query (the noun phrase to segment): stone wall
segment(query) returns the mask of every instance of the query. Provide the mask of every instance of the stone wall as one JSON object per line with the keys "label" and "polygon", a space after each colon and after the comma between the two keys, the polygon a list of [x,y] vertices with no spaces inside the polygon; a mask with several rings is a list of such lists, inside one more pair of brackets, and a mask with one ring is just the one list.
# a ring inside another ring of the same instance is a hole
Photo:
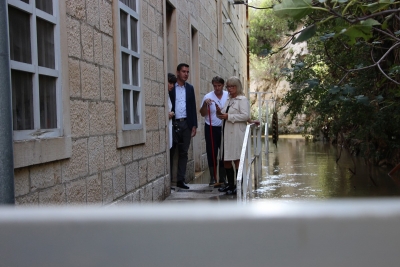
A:
{"label": "stone wall", "polygon": [[[142,23],[143,67],[144,79],[146,139],[145,143],[117,149],[116,111],[117,109],[114,53],[113,2],[105,0],[66,0],[64,10],[59,10],[66,14],[66,21],[68,52],[68,82],[72,147],[72,157],[63,160],[15,169],[15,195],[17,205],[74,204],[91,204],[106,205],[118,203],[154,202],[161,201],[170,194],[169,150],[166,144],[167,137],[166,116],[166,86],[164,16],[164,0],[141,0]],[[178,13],[178,39],[179,51],[177,56],[179,62],[189,62],[191,54],[190,47],[190,17],[195,17],[198,24],[200,61],[200,90],[201,97],[212,89],[210,82],[213,76],[220,75],[226,78],[234,74],[234,69],[242,75],[246,75],[246,50],[237,42],[238,35],[245,44],[244,25],[240,24],[243,19],[238,7],[234,10],[223,0],[224,12],[231,15],[237,25],[222,25],[226,30],[224,36],[224,51],[217,51],[217,25],[216,0],[199,1],[195,0],[180,0],[175,3]],[[201,153],[202,169],[206,168],[205,149],[203,144],[201,151],[194,152],[192,148],[189,154],[188,176],[194,177],[193,153]],[[199,115],[199,142],[204,144],[203,127],[204,122]],[[198,105],[202,99],[197,99]]]}

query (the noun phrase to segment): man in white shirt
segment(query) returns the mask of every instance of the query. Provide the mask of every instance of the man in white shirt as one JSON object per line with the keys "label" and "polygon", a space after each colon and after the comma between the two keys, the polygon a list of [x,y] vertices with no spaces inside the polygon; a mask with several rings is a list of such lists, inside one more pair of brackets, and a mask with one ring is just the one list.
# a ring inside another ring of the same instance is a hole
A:
{"label": "man in white shirt", "polygon": [[[205,119],[204,131],[205,135],[206,145],[207,158],[210,174],[210,186],[219,185],[225,182],[225,171],[224,166],[222,161],[219,161],[218,175],[217,170],[218,160],[217,162],[218,149],[220,149],[222,128],[222,121],[216,115],[216,104],[221,108],[223,107],[228,98],[228,92],[223,90],[224,84],[224,79],[218,76],[217,76],[212,79],[212,84],[215,90],[205,95],[201,104],[200,113]],[[217,177],[220,177],[218,182]]]}

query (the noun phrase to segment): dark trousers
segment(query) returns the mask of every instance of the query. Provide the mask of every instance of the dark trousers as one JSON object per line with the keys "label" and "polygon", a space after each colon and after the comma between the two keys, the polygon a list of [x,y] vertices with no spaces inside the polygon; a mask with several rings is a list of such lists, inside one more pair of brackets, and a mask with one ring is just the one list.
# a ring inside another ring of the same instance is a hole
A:
{"label": "dark trousers", "polygon": [[[170,151],[170,158],[171,166],[173,166],[173,157],[176,149],[178,149],[178,160],[177,179],[178,183],[180,181],[185,182],[185,177],[188,158],[188,152],[190,144],[191,139],[191,135],[192,129],[190,129],[187,125],[186,121],[178,121],[178,127],[180,128],[179,141],[178,143],[174,143],[173,146]],[[171,174],[172,176],[172,171]]]}
{"label": "dark trousers", "polygon": [[[220,148],[221,142],[222,127],[220,126],[212,126],[212,136],[211,135],[210,125],[205,124],[204,129],[206,145],[206,148],[207,158],[210,174],[211,179],[215,179],[214,174],[214,165],[213,156],[214,156],[215,162],[215,166],[217,169],[217,163],[218,165],[217,159],[218,149]],[[225,171],[222,159],[219,163],[219,173],[220,181],[218,182],[224,182],[225,178]],[[214,144],[214,149],[213,151],[213,146]],[[213,139],[212,141],[211,136]],[[212,143],[213,140],[213,144]]]}

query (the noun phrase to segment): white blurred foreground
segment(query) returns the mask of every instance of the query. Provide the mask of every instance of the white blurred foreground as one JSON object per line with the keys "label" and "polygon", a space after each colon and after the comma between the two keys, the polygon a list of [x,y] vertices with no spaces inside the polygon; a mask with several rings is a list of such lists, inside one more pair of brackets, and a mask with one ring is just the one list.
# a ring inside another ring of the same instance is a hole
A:
{"label": "white blurred foreground", "polygon": [[13,267],[77,266],[81,267],[94,266],[98,267],[149,266],[175,267],[180,266],[264,266],[329,267],[350,266],[354,267],[399,266],[398,250],[400,246],[400,199],[354,200],[340,200],[305,202],[268,201],[238,205],[234,203],[218,204],[194,203],[170,205],[165,204],[133,206],[120,206],[106,208],[96,207],[50,207],[34,208],[0,207],[0,266]]}

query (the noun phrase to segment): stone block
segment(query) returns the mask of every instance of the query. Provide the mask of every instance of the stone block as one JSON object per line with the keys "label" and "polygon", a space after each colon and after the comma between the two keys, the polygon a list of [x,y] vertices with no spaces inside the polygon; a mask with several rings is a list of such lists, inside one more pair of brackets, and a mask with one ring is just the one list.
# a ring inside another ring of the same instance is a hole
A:
{"label": "stone block", "polygon": [[115,90],[114,76],[114,72],[108,69],[102,68],[100,69],[101,73],[101,98],[104,102],[104,100],[113,101],[115,100]]}
{"label": "stone block", "polygon": [[41,189],[50,187],[60,183],[61,181],[61,167],[60,162],[56,162],[52,163],[36,165],[30,167],[30,176],[31,190],[34,191],[38,189]]}
{"label": "stone block", "polygon": [[146,79],[144,81],[144,86],[145,100],[145,104],[146,106],[153,105],[154,98],[153,95],[151,88],[151,86],[152,82],[150,80]]}
{"label": "stone block", "polygon": [[39,204],[42,205],[65,205],[66,203],[66,196],[65,187],[64,183],[59,185],[55,186],[45,190],[39,192]]}
{"label": "stone block", "polygon": [[72,142],[72,154],[71,158],[66,160],[62,162],[62,182],[73,180],[74,179],[88,174],[88,158],[89,160],[88,152],[87,139],[79,139]]}
{"label": "stone block", "polygon": [[113,43],[113,39],[110,37],[104,34],[102,36],[102,45],[103,53],[102,51],[103,59],[103,64],[108,67],[112,69],[114,69],[114,56]]}
{"label": "stone block", "polygon": [[70,103],[70,107],[71,129],[71,134],[73,138],[75,138],[84,137],[89,135],[89,104],[87,101],[75,100],[71,100]]}
{"label": "stone block", "polygon": [[149,157],[153,155],[153,136],[151,132],[148,132],[146,136],[146,142],[143,149],[143,158],[145,158]]}
{"label": "stone block", "polygon": [[101,174],[97,174],[86,178],[87,190],[87,203],[90,204],[101,204],[102,202],[102,185]]}
{"label": "stone block", "polygon": [[157,79],[157,61],[158,61],[156,57],[152,56],[150,58],[150,66],[149,64],[150,69],[151,79],[154,81],[158,80]]}
{"label": "stone block", "polygon": [[19,169],[15,169],[14,172],[14,193],[16,197],[23,195],[25,195],[29,193],[30,189],[29,172],[29,168],[21,168]]}
{"label": "stone block", "polygon": [[143,157],[143,153],[144,145],[136,145],[138,146],[133,146],[132,148],[132,152],[133,160],[137,160],[142,158]]}
{"label": "stone block", "polygon": [[143,27],[142,34],[143,34],[142,38],[142,42],[143,50],[145,53],[152,54],[151,45],[152,43],[151,32],[148,27]]}
{"label": "stone block", "polygon": [[140,190],[137,190],[130,195],[132,195],[132,199],[133,203],[140,203]]}
{"label": "stone block", "polygon": [[152,183],[151,183],[141,188],[140,197],[140,202],[143,203],[147,203],[152,202],[152,197],[153,199],[152,192],[153,194],[152,185],[153,187]]}
{"label": "stone block", "polygon": [[130,192],[136,189],[140,186],[139,166],[138,162],[133,162],[127,165],[126,166],[126,191],[129,192]]}
{"label": "stone block", "polygon": [[70,96],[73,97],[81,97],[81,75],[80,62],[77,60],[70,58],[68,60],[69,81]]}
{"label": "stone block", "polygon": [[141,13],[145,15],[142,15],[142,21],[143,25],[148,25],[148,19],[149,19],[147,15],[148,13],[148,6],[147,1],[142,1],[141,8]]}
{"label": "stone block", "polygon": [[112,36],[113,34],[113,30],[112,11],[112,7],[110,3],[108,1],[104,0],[99,0],[100,8],[100,28],[102,32],[107,33],[107,34]]}
{"label": "stone block", "polygon": [[152,148],[153,154],[155,154],[159,153],[160,143],[160,133],[159,131],[156,131],[152,132],[153,136],[152,141],[153,139],[153,150]]}
{"label": "stone block", "polygon": [[145,159],[139,161],[139,182],[140,182],[139,186],[142,186],[146,184],[147,182],[147,160]]}
{"label": "stone block", "polygon": [[18,197],[15,198],[15,204],[18,206],[38,206],[39,204],[39,192],[34,192],[27,195],[22,196]]}
{"label": "stone block", "polygon": [[95,65],[86,63],[87,62],[81,62],[82,88],[82,97],[88,99],[95,100],[99,100],[100,98],[100,76],[99,69],[100,68]]}
{"label": "stone block", "polygon": [[156,177],[157,173],[157,168],[155,158],[154,156],[147,159],[147,179],[149,182],[154,180],[158,177]]}
{"label": "stone block", "polygon": [[147,25],[151,31],[155,32],[156,31],[155,26],[155,19],[156,21],[155,15],[155,11],[153,6],[149,5],[148,4],[147,13]]}
{"label": "stone block", "polygon": [[113,170],[113,186],[114,200],[124,195],[126,191],[125,188],[126,188],[125,175],[125,167],[123,166],[121,166]]}
{"label": "stone block", "polygon": [[89,162],[89,174],[93,174],[99,172],[100,172],[105,169],[104,168],[105,163],[104,160],[104,146],[103,139],[100,135],[96,137],[90,137],[88,142]]}
{"label": "stone block", "polygon": [[[161,103],[165,102],[160,100],[161,99],[160,84],[158,82],[154,81],[152,81],[151,85],[151,89],[153,97],[153,105],[162,105]],[[163,98],[164,96],[164,90],[163,92]],[[155,76],[154,78],[156,79],[157,77]]]}
{"label": "stone block", "polygon": [[108,169],[113,168],[119,165],[120,165],[120,159],[119,150],[117,150],[116,141],[116,137],[115,135],[111,135],[109,136],[104,136],[104,149],[105,165],[105,169]]}
{"label": "stone block", "polygon": [[87,200],[86,187],[86,179],[79,179],[81,180],[76,180],[72,182],[66,184],[66,189],[67,203],[70,204],[86,204]]}
{"label": "stone block", "polygon": [[86,0],[86,5],[87,19],[87,23],[99,29],[100,24],[99,13],[100,13],[99,6],[99,0]]}
{"label": "stone block", "polygon": [[94,30],[94,38],[93,36],[94,42],[94,63],[102,65],[103,63],[103,54],[102,33],[96,30]]}
{"label": "stone block", "polygon": [[167,165],[166,158],[166,154],[164,153],[162,154],[156,155],[156,161],[155,163],[157,167],[157,174],[156,172],[157,177],[164,176],[165,176],[166,172]]}
{"label": "stone block", "polygon": [[80,22],[72,18],[68,17],[67,18],[67,31],[68,41],[67,39],[68,47],[68,55],[74,57],[80,58],[81,56],[80,32]]}
{"label": "stone block", "polygon": [[167,198],[171,193],[171,177],[172,176],[169,175],[165,176],[164,183],[164,198]]}
{"label": "stone block", "polygon": [[66,0],[66,8],[67,14],[68,14],[78,19],[85,19],[86,15],[85,2],[85,0]]}
{"label": "stone block", "polygon": [[146,123],[147,131],[153,130],[157,130],[158,128],[159,123],[158,116],[158,108],[153,106],[146,106]]}
{"label": "stone block", "polygon": [[158,48],[158,36],[155,32],[151,32],[151,42],[152,56],[158,59],[159,59],[158,56],[159,53]]}
{"label": "stone block", "polygon": [[111,203],[113,200],[113,176],[112,171],[105,171],[107,172],[103,172],[101,176],[102,180],[102,193],[103,205]]}
{"label": "stone block", "polygon": [[131,163],[133,159],[133,155],[132,154],[133,152],[132,147],[126,147],[119,149],[120,151],[120,160],[122,164],[126,164]]}
{"label": "stone block", "polygon": [[166,134],[169,129],[167,128],[165,128],[160,130],[160,144],[159,151],[157,152],[161,152],[166,151],[167,147],[169,151],[169,138],[167,134]]}
{"label": "stone block", "polygon": [[82,45],[81,43],[82,49],[82,53],[83,59],[87,60],[88,61],[93,62],[94,48],[94,41],[93,28],[89,25],[85,24],[81,24],[81,39]]}
{"label": "stone block", "polygon": [[[164,62],[161,60],[157,60],[157,80],[159,83],[164,84],[165,71],[164,68]],[[165,90],[160,90],[163,92],[162,96],[164,96],[164,94]],[[162,97],[162,104],[164,101],[164,97]]]}
{"label": "stone block", "polygon": [[153,184],[152,197],[152,201],[155,202],[159,202],[163,201],[165,197],[164,196],[164,181],[165,177],[160,177],[162,178],[159,178],[152,183]]}
{"label": "stone block", "polygon": [[166,124],[166,118],[167,114],[164,107],[159,107],[158,110],[158,129],[165,129],[167,127]]}
{"label": "stone block", "polygon": [[90,102],[89,106],[90,128],[90,135],[109,134],[114,134],[116,125],[115,118],[115,107],[113,103],[107,102]]}

